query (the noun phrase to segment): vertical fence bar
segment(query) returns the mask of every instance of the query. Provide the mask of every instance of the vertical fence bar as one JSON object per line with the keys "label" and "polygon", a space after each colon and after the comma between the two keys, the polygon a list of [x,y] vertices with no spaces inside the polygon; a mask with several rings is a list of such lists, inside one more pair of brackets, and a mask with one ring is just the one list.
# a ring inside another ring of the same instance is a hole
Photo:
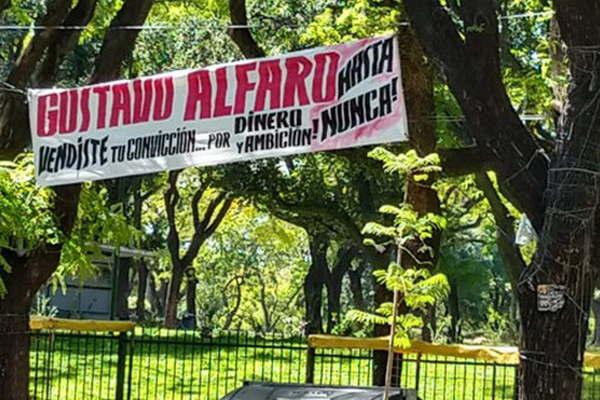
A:
{"label": "vertical fence bar", "polygon": [[496,398],[496,365],[494,362],[493,366],[492,377],[492,400],[495,400]]}
{"label": "vertical fence bar", "polygon": [[306,367],[305,382],[308,384],[313,384],[314,382],[315,360],[315,348],[311,346],[309,344],[307,349],[306,358]]}
{"label": "vertical fence bar", "polygon": [[54,352],[54,340],[55,336],[52,331],[48,336],[48,354],[46,360],[46,374],[45,372],[46,380],[46,389],[45,393],[46,395],[45,399],[50,399],[51,394],[52,376],[52,360]]}
{"label": "vertical fence bar", "polygon": [[415,389],[418,394],[419,391],[420,376],[421,362],[421,353],[418,353],[416,359],[416,363],[415,382]]}
{"label": "vertical fence bar", "polygon": [[38,375],[39,366],[38,364],[40,352],[40,345],[39,347],[40,339],[40,334],[32,332],[30,335],[31,337],[30,339],[32,344],[35,343],[34,350],[35,354],[34,369],[33,367],[34,374],[33,383],[34,399],[37,399]]}
{"label": "vertical fence bar", "polygon": [[120,332],[118,340],[118,348],[117,375],[115,396],[115,400],[124,400],[125,371],[126,367],[127,349],[127,332]]}
{"label": "vertical fence bar", "polygon": [[513,389],[514,395],[514,399],[517,400],[518,400],[519,396],[519,380],[518,367],[514,367],[514,391]]}
{"label": "vertical fence bar", "polygon": [[131,400],[132,390],[132,386],[133,364],[133,360],[135,348],[135,331],[130,335],[132,336],[127,335],[128,343],[128,362],[127,385],[127,400]]}

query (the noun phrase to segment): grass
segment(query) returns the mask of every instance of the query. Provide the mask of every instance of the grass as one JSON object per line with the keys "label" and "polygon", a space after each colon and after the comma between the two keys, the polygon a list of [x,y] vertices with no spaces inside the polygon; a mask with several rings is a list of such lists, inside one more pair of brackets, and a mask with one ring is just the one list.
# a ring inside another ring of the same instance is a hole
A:
{"label": "grass", "polygon": [[[202,400],[217,400],[246,381],[265,381],[295,383],[304,383],[306,367],[306,346],[303,339],[261,338],[245,334],[220,336],[216,338],[202,337],[197,333],[168,331],[145,330],[136,332],[134,341],[123,347],[124,399],[165,400],[195,399]],[[35,334],[32,339],[30,392],[33,399],[82,400],[114,400],[117,389],[119,336],[108,334],[82,334],[58,333],[52,334]],[[446,357],[424,356],[420,358],[412,356],[405,358],[402,365],[401,386],[416,389],[423,400],[469,399],[514,399],[515,366],[490,364]],[[371,356],[368,351],[352,350],[318,350],[315,365],[315,383],[323,384],[367,386],[371,380]],[[586,399],[600,399],[600,385],[596,385],[596,374],[586,374]]]}

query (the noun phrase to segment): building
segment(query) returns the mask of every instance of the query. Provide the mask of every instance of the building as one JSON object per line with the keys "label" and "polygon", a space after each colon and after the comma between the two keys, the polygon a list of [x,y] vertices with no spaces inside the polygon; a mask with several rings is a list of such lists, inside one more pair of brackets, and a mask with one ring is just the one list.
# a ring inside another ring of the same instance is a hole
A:
{"label": "building", "polygon": [[55,291],[50,287],[46,287],[43,292],[47,299],[47,307],[55,311],[55,316],[63,318],[92,319],[106,320],[115,319],[128,319],[128,308],[127,299],[130,293],[129,286],[133,272],[131,267],[133,259],[144,258],[148,259],[157,257],[154,253],[147,251],[122,247],[116,252],[112,246],[100,246],[103,256],[93,261],[99,272],[93,279],[82,280],[78,277],[66,278],[66,291],[60,289]]}

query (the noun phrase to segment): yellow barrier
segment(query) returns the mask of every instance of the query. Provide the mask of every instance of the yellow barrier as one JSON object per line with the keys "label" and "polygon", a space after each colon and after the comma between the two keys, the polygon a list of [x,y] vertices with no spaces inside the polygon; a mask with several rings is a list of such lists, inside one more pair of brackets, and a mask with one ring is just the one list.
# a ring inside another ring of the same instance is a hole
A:
{"label": "yellow barrier", "polygon": [[[474,359],[490,362],[506,364],[518,364],[519,360],[519,355],[518,348],[513,346],[490,346],[468,345],[447,345],[430,343],[416,340],[411,342],[410,348],[394,348],[397,353],[413,353]],[[309,346],[315,348],[365,349],[370,350],[387,350],[389,337],[365,338],[344,337],[325,335],[309,335]],[[600,368],[600,354],[594,353],[586,352],[584,360],[584,366],[592,368]]]}
{"label": "yellow barrier", "polygon": [[112,332],[124,332],[131,331],[135,328],[136,324],[130,321],[112,321],[90,320],[77,320],[57,318],[48,317],[32,316],[30,319],[30,330],[60,330],[81,331]]}

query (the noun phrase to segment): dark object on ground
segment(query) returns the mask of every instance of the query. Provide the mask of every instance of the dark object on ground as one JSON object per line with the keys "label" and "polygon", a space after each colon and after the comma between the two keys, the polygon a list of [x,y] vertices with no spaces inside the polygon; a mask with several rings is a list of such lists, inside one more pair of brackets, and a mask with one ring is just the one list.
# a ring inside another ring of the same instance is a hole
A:
{"label": "dark object on ground", "polygon": [[[381,400],[383,397],[383,388],[379,387],[357,387],[283,384],[247,382],[242,387],[224,397],[222,400]],[[418,400],[414,390],[410,390],[393,388],[390,393],[390,400]]]}

